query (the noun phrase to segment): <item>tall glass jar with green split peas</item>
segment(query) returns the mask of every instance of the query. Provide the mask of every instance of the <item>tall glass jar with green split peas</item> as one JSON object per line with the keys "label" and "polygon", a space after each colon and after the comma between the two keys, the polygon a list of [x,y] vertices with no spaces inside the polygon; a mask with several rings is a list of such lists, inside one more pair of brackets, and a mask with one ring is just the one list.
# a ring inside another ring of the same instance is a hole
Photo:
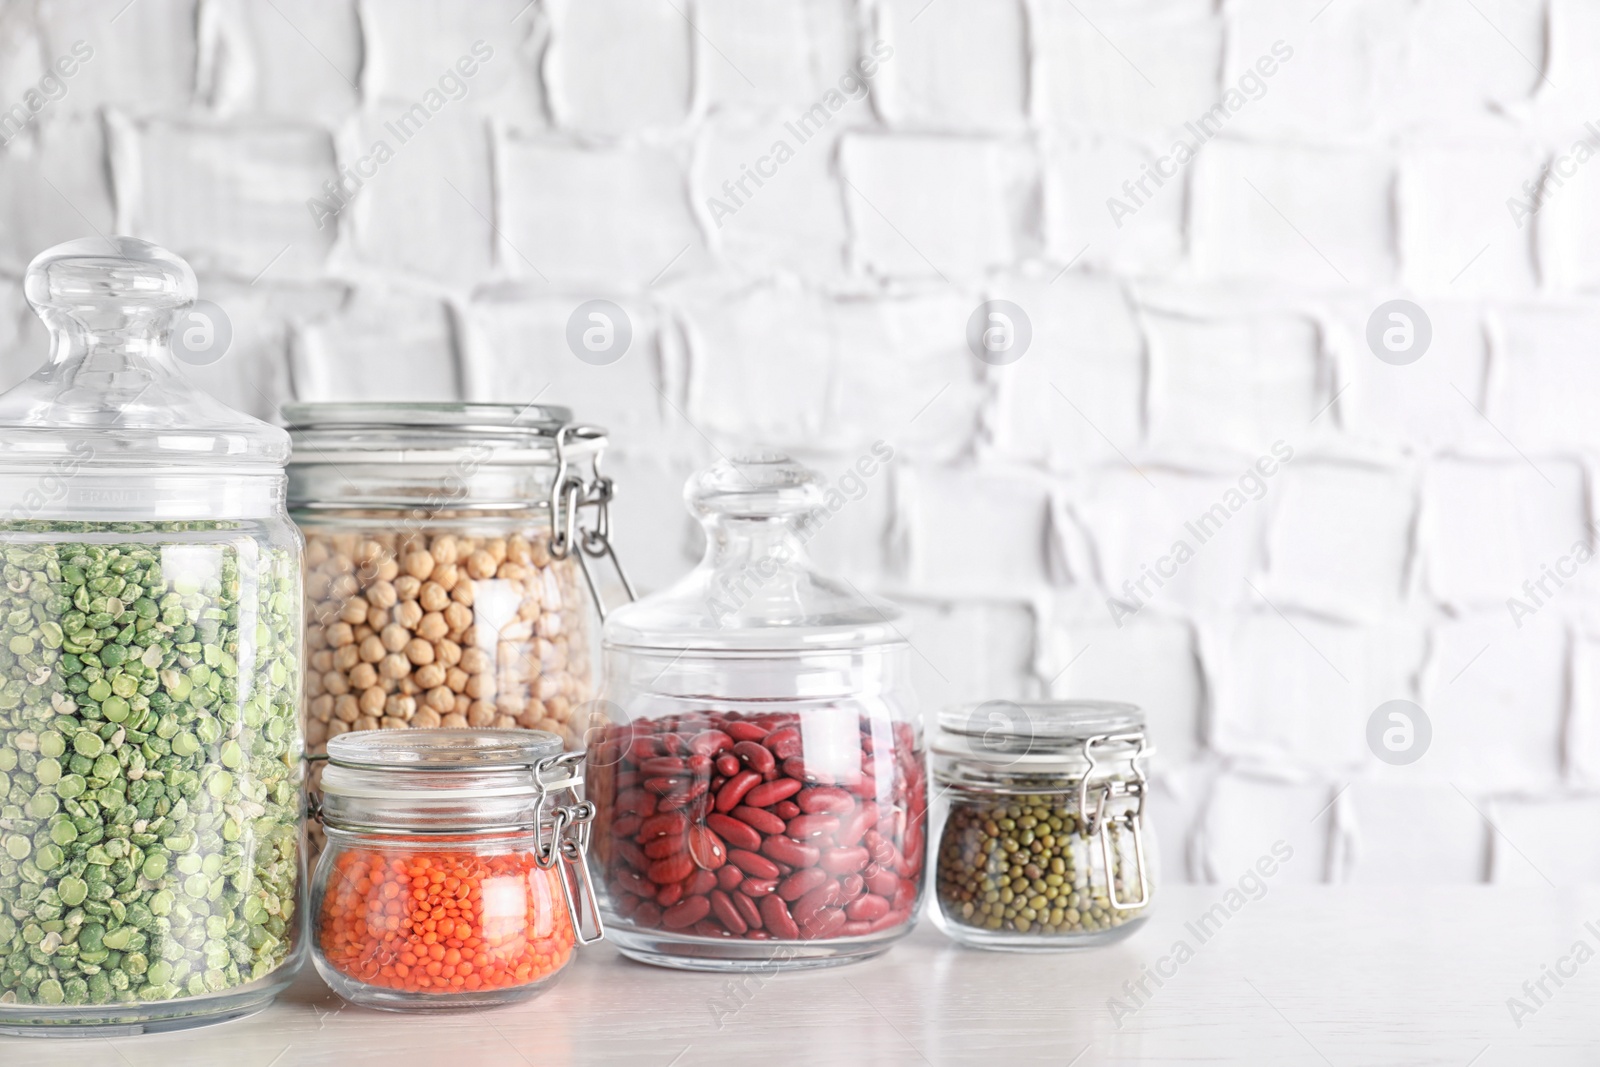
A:
{"label": "tall glass jar with green split peas", "polygon": [[287,434],[227,407],[187,383],[172,353],[176,330],[214,337],[195,316],[196,277],[184,261],[145,241],[97,238],[63,244],[40,255],[27,270],[25,295],[51,331],[49,359],[33,376],[0,397],[0,1033],[76,1036],[170,1029],[240,1016],[263,1007],[288,983],[302,959],[301,734],[298,718],[301,542],[284,506]]}

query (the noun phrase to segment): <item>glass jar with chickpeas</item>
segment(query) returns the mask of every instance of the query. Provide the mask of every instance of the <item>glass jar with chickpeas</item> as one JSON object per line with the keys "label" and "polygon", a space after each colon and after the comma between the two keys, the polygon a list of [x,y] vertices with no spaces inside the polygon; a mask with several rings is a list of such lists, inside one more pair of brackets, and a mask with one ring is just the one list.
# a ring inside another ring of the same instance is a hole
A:
{"label": "glass jar with chickpeas", "polygon": [[290,511],[306,537],[306,746],[315,755],[335,736],[352,731],[418,728],[523,728],[550,731],[572,749],[581,748],[588,704],[594,695],[597,601],[584,556],[611,558],[606,511],[613,484],[598,471],[606,439],[601,429],[575,425],[565,409],[532,404],[293,404],[286,409],[295,449],[289,476]]}

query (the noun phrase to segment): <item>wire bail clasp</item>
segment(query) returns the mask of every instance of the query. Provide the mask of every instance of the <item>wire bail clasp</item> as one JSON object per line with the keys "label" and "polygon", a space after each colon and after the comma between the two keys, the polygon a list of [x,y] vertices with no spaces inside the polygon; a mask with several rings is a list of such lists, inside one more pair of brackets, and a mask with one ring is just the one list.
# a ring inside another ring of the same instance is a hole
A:
{"label": "wire bail clasp", "polygon": [[[604,927],[599,907],[595,881],[587,857],[591,827],[598,808],[593,802],[579,797],[578,788],[582,780],[575,768],[585,760],[585,753],[575,752],[549,757],[532,767],[538,798],[534,811],[535,842],[534,861],[541,870],[550,870],[560,863],[559,881],[578,945],[590,945],[604,938]],[[564,804],[552,796],[552,787],[545,779],[546,773],[558,769],[566,772],[566,780],[556,788],[576,803]],[[553,800],[557,801],[550,815],[548,836],[546,830],[546,812]]]}
{"label": "wire bail clasp", "polygon": [[[604,435],[596,428],[568,423],[555,432],[554,442],[557,462],[549,499],[552,532],[549,551],[553,559],[566,559],[574,550],[601,620],[606,620],[607,608],[588,563],[588,558],[609,559],[629,603],[637,597],[611,541],[612,531],[610,504],[615,494],[615,481],[601,473],[602,450],[597,449],[591,462],[591,478],[586,482],[580,473],[572,471],[567,453],[569,439],[600,440]],[[593,508],[596,514],[593,527],[580,523],[579,513],[583,508]]]}
{"label": "wire bail clasp", "polygon": [[[1150,892],[1142,830],[1148,783],[1143,764],[1147,741],[1143,731],[1116,735],[1103,735],[1087,738],[1083,744],[1083,756],[1089,764],[1079,784],[1079,812],[1083,822],[1085,836],[1098,836],[1108,884],[1108,897],[1114,909],[1121,911],[1134,910],[1148,905]],[[1091,780],[1099,763],[1094,750],[1099,744],[1135,743],[1137,747],[1131,759],[1133,782],[1121,782],[1111,779],[1095,783],[1099,801],[1091,808],[1090,803]],[[1120,817],[1128,827],[1132,838],[1135,870],[1139,889],[1137,899],[1124,900],[1121,896],[1116,873],[1116,848],[1110,830]],[[1119,817],[1110,818],[1106,815],[1107,803],[1113,796],[1137,798],[1134,806]]]}

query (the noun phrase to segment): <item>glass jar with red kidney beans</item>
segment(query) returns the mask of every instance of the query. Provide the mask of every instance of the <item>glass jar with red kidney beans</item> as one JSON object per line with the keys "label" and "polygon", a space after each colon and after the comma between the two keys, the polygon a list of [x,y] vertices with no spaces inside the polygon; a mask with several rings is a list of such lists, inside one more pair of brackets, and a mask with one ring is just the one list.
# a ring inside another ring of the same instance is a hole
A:
{"label": "glass jar with red kidney beans", "polygon": [[608,935],[624,954],[641,961],[689,969],[734,970],[827,966],[875,956],[913,928],[923,882],[928,791],[905,640],[895,607],[866,598],[851,584],[816,571],[804,548],[824,511],[817,475],[783,457],[722,461],[690,480],[685,499],[707,528],[708,555],[694,571],[672,587],[613,612],[605,625],[607,727],[598,733],[589,753],[591,796],[597,807],[592,849],[600,864]]}

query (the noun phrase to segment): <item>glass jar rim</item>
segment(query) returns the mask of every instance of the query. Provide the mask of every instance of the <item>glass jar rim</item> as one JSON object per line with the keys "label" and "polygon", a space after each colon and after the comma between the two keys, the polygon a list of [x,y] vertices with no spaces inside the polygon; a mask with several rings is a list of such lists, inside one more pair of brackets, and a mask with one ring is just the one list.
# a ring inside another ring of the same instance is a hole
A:
{"label": "glass jar rim", "polygon": [[1116,701],[1075,699],[1013,700],[997,699],[949,707],[941,711],[938,718],[940,732],[969,738],[1012,739],[1044,745],[1066,743],[1078,744],[1092,737],[1144,732],[1145,714],[1137,704]]}
{"label": "glass jar rim", "polygon": [[282,410],[295,451],[293,465],[337,462],[428,463],[473,449],[475,464],[555,464],[564,456],[569,459],[587,458],[604,450],[608,440],[604,428],[574,424],[571,409],[557,405],[454,401],[450,402],[301,402],[285,404]]}
{"label": "glass jar rim", "polygon": [[[437,728],[408,730],[375,730],[346,733],[330,739],[320,785],[322,815],[332,825],[375,824],[401,828],[417,822],[406,814],[407,807],[453,805],[469,801],[479,804],[483,823],[468,815],[460,828],[478,830],[486,826],[519,823],[523,814],[545,795],[582,786],[581,763],[559,760],[564,744],[556,734],[538,730]],[[386,813],[376,820],[372,805],[381,805]]]}
{"label": "glass jar rim", "polygon": [[348,732],[329,739],[326,745],[329,765],[354,769],[402,772],[479,772],[530,769],[542,760],[563,751],[562,738],[548,731],[523,729],[515,730],[453,728],[433,728],[421,730],[375,730]]}

